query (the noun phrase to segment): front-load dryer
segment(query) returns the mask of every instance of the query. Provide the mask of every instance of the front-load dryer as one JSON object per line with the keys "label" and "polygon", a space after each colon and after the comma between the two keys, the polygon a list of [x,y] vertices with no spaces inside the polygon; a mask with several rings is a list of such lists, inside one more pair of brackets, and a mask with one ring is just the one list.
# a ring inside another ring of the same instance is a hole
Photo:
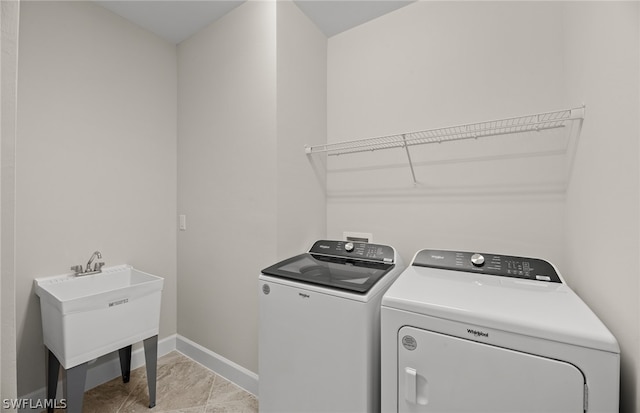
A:
{"label": "front-load dryer", "polygon": [[259,412],[287,413],[322,412],[368,413],[380,411],[380,315],[382,295],[403,270],[401,259],[392,246],[370,243],[323,240],[316,242],[308,252],[290,258],[264,269],[259,277],[260,314],[259,337]]}
{"label": "front-load dryer", "polygon": [[544,260],[493,254],[432,250],[421,250],[415,255],[411,264],[386,292],[382,300],[381,321],[382,412],[617,412],[619,401],[619,346],[612,334],[586,305],[567,285],[555,267]]}

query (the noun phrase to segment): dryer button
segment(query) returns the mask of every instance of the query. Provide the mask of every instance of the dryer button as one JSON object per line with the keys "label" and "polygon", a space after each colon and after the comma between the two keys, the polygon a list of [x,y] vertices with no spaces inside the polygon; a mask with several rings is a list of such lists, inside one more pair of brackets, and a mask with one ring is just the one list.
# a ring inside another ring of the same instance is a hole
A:
{"label": "dryer button", "polygon": [[485,260],[485,258],[480,254],[476,253],[471,256],[471,261],[473,265],[477,267],[481,267],[484,264]]}

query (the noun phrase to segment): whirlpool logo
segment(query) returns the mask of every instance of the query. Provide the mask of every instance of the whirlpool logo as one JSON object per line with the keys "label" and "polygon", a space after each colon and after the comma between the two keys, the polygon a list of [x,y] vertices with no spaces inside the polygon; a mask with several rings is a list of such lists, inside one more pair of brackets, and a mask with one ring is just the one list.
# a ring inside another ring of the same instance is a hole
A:
{"label": "whirlpool logo", "polygon": [[469,328],[468,330],[467,328],[467,333],[472,335],[475,337],[483,337],[488,338],[489,336],[490,335],[486,332],[481,331]]}
{"label": "whirlpool logo", "polygon": [[298,293],[300,297],[301,296],[303,298],[309,298],[310,296],[310,295],[303,293]]}

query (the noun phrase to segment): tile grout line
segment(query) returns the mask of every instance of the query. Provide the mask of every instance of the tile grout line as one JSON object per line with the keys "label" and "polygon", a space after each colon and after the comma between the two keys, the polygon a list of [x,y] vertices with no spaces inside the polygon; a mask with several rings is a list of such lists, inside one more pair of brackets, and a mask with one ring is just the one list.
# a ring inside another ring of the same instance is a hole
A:
{"label": "tile grout line", "polygon": [[217,378],[218,380],[218,376],[217,374],[212,372],[213,376],[213,379],[210,386],[209,391],[208,397],[203,410],[203,413],[206,413],[208,407],[210,403],[214,387],[215,389]]}
{"label": "tile grout line", "polygon": [[120,413],[123,407],[124,406],[125,406],[127,401],[131,398],[131,396],[133,393],[133,389],[134,387],[132,385],[131,389],[129,389],[127,396],[121,403],[116,410],[116,413]]}
{"label": "tile grout line", "polygon": [[[125,397],[124,399],[116,410],[116,413],[120,413],[127,402],[131,397],[134,392],[135,386],[131,386],[129,389],[126,399]],[[135,369],[134,370],[134,371],[140,368],[142,368],[143,367],[139,367]],[[130,376],[131,378],[131,373],[133,372],[130,372]],[[128,382],[131,383],[131,381]]]}

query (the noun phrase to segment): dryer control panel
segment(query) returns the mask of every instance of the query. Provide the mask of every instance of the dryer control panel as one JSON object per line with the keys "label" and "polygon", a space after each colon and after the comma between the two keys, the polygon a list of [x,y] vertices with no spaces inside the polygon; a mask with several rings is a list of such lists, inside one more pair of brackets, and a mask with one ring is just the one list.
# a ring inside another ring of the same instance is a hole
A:
{"label": "dryer control panel", "polygon": [[417,266],[486,274],[508,277],[526,279],[536,281],[563,283],[554,268],[549,262],[540,259],[483,253],[453,251],[431,250],[424,249],[418,252],[415,257],[412,265]]}
{"label": "dryer control panel", "polygon": [[319,254],[340,257],[363,259],[388,263],[395,263],[395,257],[394,249],[386,245],[359,242],[326,240],[322,240],[315,242],[309,251],[312,254]]}

